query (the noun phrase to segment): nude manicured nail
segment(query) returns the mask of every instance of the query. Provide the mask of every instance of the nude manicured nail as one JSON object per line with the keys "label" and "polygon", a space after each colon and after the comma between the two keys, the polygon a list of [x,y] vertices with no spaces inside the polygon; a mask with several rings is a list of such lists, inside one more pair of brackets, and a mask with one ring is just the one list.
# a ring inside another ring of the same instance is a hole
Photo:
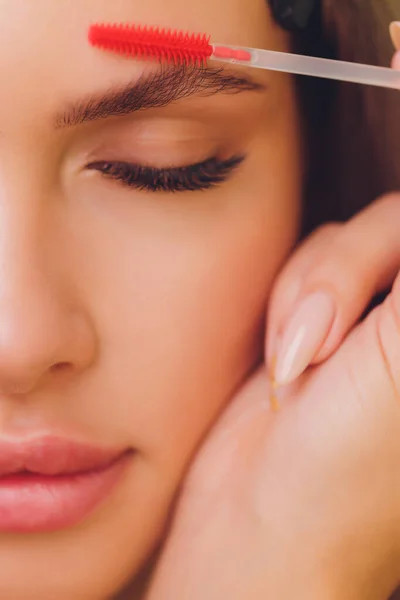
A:
{"label": "nude manicured nail", "polygon": [[302,374],[309,365],[325,341],[333,324],[336,310],[334,300],[327,292],[316,292],[304,298],[288,323],[281,338],[279,345],[273,377],[277,385],[285,385],[293,381]]}
{"label": "nude manicured nail", "polygon": [[400,23],[399,21],[395,21],[390,24],[390,34],[394,45],[397,50],[399,50],[400,48]]}

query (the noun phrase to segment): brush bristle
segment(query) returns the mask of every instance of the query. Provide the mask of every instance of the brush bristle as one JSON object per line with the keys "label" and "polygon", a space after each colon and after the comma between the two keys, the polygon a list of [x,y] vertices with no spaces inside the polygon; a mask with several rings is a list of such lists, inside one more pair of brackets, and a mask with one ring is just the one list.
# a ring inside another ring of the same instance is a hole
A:
{"label": "brush bristle", "polygon": [[89,41],[93,46],[120,54],[141,59],[152,59],[175,64],[204,64],[211,55],[213,51],[210,41],[210,37],[204,34],[191,34],[179,31],[144,26],[95,24],[90,27],[89,34]]}

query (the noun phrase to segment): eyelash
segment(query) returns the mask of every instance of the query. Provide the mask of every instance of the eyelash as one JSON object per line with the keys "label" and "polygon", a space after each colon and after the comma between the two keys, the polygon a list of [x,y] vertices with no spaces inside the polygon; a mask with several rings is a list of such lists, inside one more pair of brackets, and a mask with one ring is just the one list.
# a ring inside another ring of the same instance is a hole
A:
{"label": "eyelash", "polygon": [[183,167],[161,169],[123,162],[100,161],[90,164],[87,168],[91,170],[97,170],[107,178],[115,180],[128,187],[150,192],[177,192],[207,190],[225,182],[233,172],[244,160],[245,156],[235,156],[226,160],[220,160],[215,157],[199,163]]}

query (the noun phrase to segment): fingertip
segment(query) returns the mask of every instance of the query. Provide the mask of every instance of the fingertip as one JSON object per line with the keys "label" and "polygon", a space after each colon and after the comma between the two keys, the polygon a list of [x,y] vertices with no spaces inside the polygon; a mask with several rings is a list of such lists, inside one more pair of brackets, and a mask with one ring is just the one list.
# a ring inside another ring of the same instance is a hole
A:
{"label": "fingertip", "polygon": [[390,25],[389,29],[391,38],[394,46],[396,50],[400,50],[400,23],[399,21],[395,21],[390,24]]}
{"label": "fingertip", "polygon": [[392,68],[396,70],[400,70],[400,51],[397,51],[393,57],[392,62]]}

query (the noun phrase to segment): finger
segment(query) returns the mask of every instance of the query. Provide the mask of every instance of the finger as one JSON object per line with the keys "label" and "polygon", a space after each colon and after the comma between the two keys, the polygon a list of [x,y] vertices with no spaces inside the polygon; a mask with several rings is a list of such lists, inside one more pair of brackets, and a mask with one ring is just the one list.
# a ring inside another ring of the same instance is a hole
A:
{"label": "finger", "polygon": [[400,275],[399,275],[392,290],[383,303],[374,309],[363,322],[354,329],[333,359],[337,357],[343,349],[347,358],[347,366],[362,406],[374,407],[381,412],[389,407],[395,411],[392,415],[393,423],[399,419],[400,384]]}
{"label": "finger", "polygon": [[377,332],[379,340],[379,346],[390,382],[391,382],[393,391],[397,400],[400,400],[400,296],[399,292],[400,288],[400,276],[396,285],[392,292],[385,301],[377,310]]}
{"label": "finger", "polygon": [[[314,250],[312,243],[302,249],[316,257],[314,261],[310,257],[308,264],[312,266],[302,277],[301,291],[295,303],[290,309],[290,317],[270,325],[275,331],[275,343],[274,378],[278,384],[286,384],[294,380],[311,364],[324,360],[335,351],[347,333],[354,325],[375,295],[391,286],[400,266],[400,238],[398,224],[400,220],[400,196],[392,194],[377,201],[339,229],[321,254],[321,241]],[[285,274],[287,284],[297,278],[297,274],[291,263]],[[279,297],[275,296],[274,302],[279,305]]]}
{"label": "finger", "polygon": [[400,51],[399,51],[395,53],[395,54],[392,61],[392,68],[396,70],[400,70]]}
{"label": "finger", "polygon": [[400,50],[400,22],[396,21],[395,21],[390,24],[390,35],[394,46],[396,50]]}
{"label": "finger", "polygon": [[395,21],[391,23],[390,28],[390,35],[394,46],[397,51],[393,57],[392,62],[392,68],[396,70],[400,70],[400,22]]}
{"label": "finger", "polygon": [[339,223],[329,223],[320,227],[309,235],[296,249],[292,256],[283,268],[275,281],[269,300],[267,325],[266,350],[267,364],[271,363],[275,347],[279,326],[289,317],[290,311],[299,297],[302,290],[304,278],[313,268],[319,260],[320,256],[324,255],[339,230],[343,225]]}

